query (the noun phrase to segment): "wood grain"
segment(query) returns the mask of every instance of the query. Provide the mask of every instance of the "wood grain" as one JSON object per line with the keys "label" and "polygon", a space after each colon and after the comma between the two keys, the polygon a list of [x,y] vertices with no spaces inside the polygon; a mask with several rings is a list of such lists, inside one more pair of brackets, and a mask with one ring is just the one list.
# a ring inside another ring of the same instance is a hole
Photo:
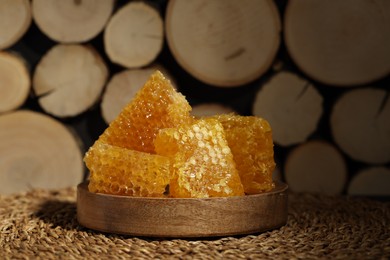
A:
{"label": "wood grain", "polygon": [[112,12],[114,5],[114,0],[65,0],[59,1],[33,0],[32,5],[33,17],[35,22],[42,32],[55,41],[62,43],[79,43],[89,41],[101,32],[106,24]]}
{"label": "wood grain", "polygon": [[284,167],[285,169],[285,178],[291,190],[295,192],[300,192],[319,193],[333,195],[341,194],[347,181],[347,165],[341,153],[332,144],[322,140],[312,140],[298,146],[291,150],[287,157]]}
{"label": "wood grain", "polygon": [[0,116],[0,194],[8,194],[26,191],[36,188],[49,189],[56,189],[75,186],[83,180],[84,170],[82,159],[82,155],[78,140],[66,126],[53,118],[41,113],[25,110],[13,111]]}
{"label": "wood grain", "polygon": [[209,84],[222,87],[230,87],[237,86],[251,82],[267,71],[272,63],[280,44],[280,19],[274,1],[253,1],[249,0],[237,1],[233,0],[223,1],[177,1],[173,0],[168,2],[165,21],[167,42],[170,49],[177,62],[188,72],[197,79]]}
{"label": "wood grain", "polygon": [[350,87],[368,83],[379,79],[388,75],[390,71],[390,20],[390,2],[386,0],[377,0],[373,1],[359,0],[329,1],[313,0],[314,1],[291,0],[287,5],[284,17],[284,35],[285,43],[291,57],[301,70],[314,79],[323,83],[344,87]]}
{"label": "wood grain", "polygon": [[78,185],[77,200],[77,217],[80,224],[89,228],[105,232],[140,236],[161,237],[200,237],[234,235],[260,232],[271,229],[277,228],[285,224],[287,220],[287,184],[278,183],[275,189],[269,192],[261,194],[224,198],[193,199],[151,198],[116,196],[103,194],[89,193],[86,182]]}
{"label": "wood grain", "polygon": [[331,111],[330,120],[332,135],[335,142],[346,154],[355,160],[373,164],[385,164],[390,162],[390,110],[389,91],[375,88],[367,87],[348,91],[337,100]]}
{"label": "wood grain", "polygon": [[30,1],[26,0],[2,0],[0,3],[0,50],[5,49],[11,46],[21,39],[22,37],[27,31],[30,26],[32,19],[31,12]]}
{"label": "wood grain", "polygon": [[11,53],[12,52],[1,51],[0,56],[0,114],[4,112],[10,111],[18,108],[23,105],[27,98],[30,92],[31,83],[30,80],[30,75],[24,59],[18,55]]}
{"label": "wood grain", "polygon": [[127,68],[139,68],[151,64],[161,52],[163,45],[164,34],[163,25],[163,21],[157,10],[152,6],[141,1],[132,1],[119,9],[111,18],[104,32],[104,48],[110,60],[115,63]]}
{"label": "wood grain", "polygon": [[48,113],[61,118],[75,116],[84,112],[93,106],[99,99],[109,74],[106,64],[97,51],[92,47],[88,45],[72,44],[57,44],[48,51],[40,60],[35,69],[33,77],[33,89],[35,94],[38,98],[40,106]]}
{"label": "wood grain", "polygon": [[348,187],[348,195],[369,196],[381,196],[386,197],[384,196],[390,197],[390,191],[389,187],[390,179],[390,168],[382,166],[373,166],[362,170],[358,172],[352,179]]}
{"label": "wood grain", "polygon": [[233,108],[224,105],[219,103],[202,103],[200,104],[194,105],[192,108],[191,114],[197,117],[210,116],[218,115],[222,114],[233,113],[235,112]]}
{"label": "wood grain", "polygon": [[312,83],[296,74],[286,71],[281,71],[273,76],[269,81],[265,83],[257,93],[255,97],[252,111],[254,115],[265,118],[270,124],[273,130],[273,136],[274,140],[278,145],[287,146],[305,142],[314,131],[316,131],[319,121],[323,113],[323,98],[316,88]]}

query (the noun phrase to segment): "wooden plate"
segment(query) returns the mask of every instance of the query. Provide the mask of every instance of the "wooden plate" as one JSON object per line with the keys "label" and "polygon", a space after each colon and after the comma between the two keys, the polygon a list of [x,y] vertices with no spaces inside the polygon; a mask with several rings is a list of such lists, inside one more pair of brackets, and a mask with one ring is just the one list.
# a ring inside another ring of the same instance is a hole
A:
{"label": "wooden plate", "polygon": [[275,189],[267,193],[237,197],[206,198],[202,199],[190,198],[152,198],[119,196],[93,193],[88,191],[88,182],[78,184],[77,199],[77,217],[80,224],[88,228],[105,232],[139,236],[162,237],[205,237],[247,234],[265,231],[283,226],[287,220],[287,185],[283,183],[277,183]]}

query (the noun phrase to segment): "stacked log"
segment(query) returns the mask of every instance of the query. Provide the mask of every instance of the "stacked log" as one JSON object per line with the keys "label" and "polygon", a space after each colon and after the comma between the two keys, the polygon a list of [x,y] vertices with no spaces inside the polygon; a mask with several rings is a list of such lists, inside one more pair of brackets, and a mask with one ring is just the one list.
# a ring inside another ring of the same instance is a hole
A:
{"label": "stacked log", "polygon": [[193,116],[204,116],[231,112],[262,117],[269,121],[273,130],[277,168],[275,179],[286,181],[292,191],[334,194],[389,196],[384,184],[388,180],[390,164],[390,104],[389,100],[390,50],[390,2],[386,0],[347,0],[343,1],[297,0],[284,1],[256,0],[183,1],[179,0],[148,1],[78,0],[51,1],[45,0],[3,0],[0,4],[0,155],[0,193],[10,193],[35,187],[50,188],[73,186],[87,175],[81,161],[83,153],[132,98],[154,70],[161,70],[186,97],[193,106]]}
{"label": "stacked log", "polygon": [[390,72],[390,49],[386,46],[390,46],[390,28],[389,24],[390,14],[390,4],[386,1],[347,0],[343,1],[309,1],[293,0],[288,3],[285,15],[285,29],[284,33],[286,46],[291,56],[302,71],[311,77],[326,84],[348,87],[369,83],[385,76]]}
{"label": "stacked log", "polygon": [[285,177],[291,189],[297,192],[314,192],[332,195],[340,194],[343,190],[347,179],[347,168],[343,157],[339,151],[332,145],[324,141],[309,141],[294,148],[290,153],[285,163]]}
{"label": "stacked log", "polygon": [[0,50],[5,49],[11,46],[17,42],[24,35],[28,29],[31,23],[32,18],[31,13],[30,0],[4,0],[0,2],[0,33]]}
{"label": "stacked log", "polygon": [[383,197],[390,196],[390,192],[388,184],[390,183],[390,169],[385,167],[381,167],[375,166],[377,167],[371,167],[362,170],[357,173],[351,181],[348,188],[348,193],[352,195],[365,196],[370,196]]}
{"label": "stacked log", "polygon": [[33,77],[33,90],[38,99],[41,106],[46,112],[58,117],[69,117],[78,115],[91,107],[99,98],[108,76],[108,69],[98,53],[91,47],[73,44],[71,45],[58,44],[52,48],[45,54],[37,65]]}
{"label": "stacked log", "polygon": [[105,50],[111,61],[128,68],[138,68],[148,65],[153,62],[162,49],[163,39],[163,22],[157,10],[150,5],[142,2],[130,2],[114,14],[111,18],[104,32],[104,38]]}
{"label": "stacked log", "polygon": [[353,159],[368,163],[377,164],[386,163],[390,162],[390,143],[389,139],[390,127],[390,108],[389,93],[381,89],[367,88],[348,91],[334,105],[331,115],[331,128],[335,142]]}
{"label": "stacked log", "polygon": [[30,92],[30,76],[25,61],[18,55],[13,54],[9,52],[4,51],[0,51],[0,113],[10,111],[19,108],[24,103],[28,96]]}
{"label": "stacked log", "polygon": [[255,99],[253,107],[253,114],[257,116],[263,117],[268,120],[274,129],[273,134],[274,141],[279,145],[286,146],[297,144],[305,142],[308,138],[317,128],[318,123],[323,111],[322,103],[323,99],[314,86],[308,81],[290,72],[283,71],[276,74],[266,83],[262,87],[258,92]]}
{"label": "stacked log", "polygon": [[33,18],[40,30],[50,38],[55,41],[62,43],[80,43],[85,42],[93,38],[103,30],[112,12],[114,5],[114,0],[71,0],[59,1],[33,0],[32,3]]}
{"label": "stacked log", "polygon": [[274,2],[269,0],[263,1],[238,1],[233,0],[223,1],[173,1],[168,2],[166,17],[166,32],[168,44],[176,60],[194,77],[209,84],[225,87],[239,86],[253,81],[265,72],[270,67],[279,47],[280,39],[280,19]]}
{"label": "stacked log", "polygon": [[54,189],[64,187],[77,185],[83,178],[83,171],[82,156],[80,148],[76,138],[63,124],[45,115],[36,112],[24,110],[20,110],[0,116],[0,190],[2,194],[6,194],[23,191],[27,191],[33,188],[43,188]]}

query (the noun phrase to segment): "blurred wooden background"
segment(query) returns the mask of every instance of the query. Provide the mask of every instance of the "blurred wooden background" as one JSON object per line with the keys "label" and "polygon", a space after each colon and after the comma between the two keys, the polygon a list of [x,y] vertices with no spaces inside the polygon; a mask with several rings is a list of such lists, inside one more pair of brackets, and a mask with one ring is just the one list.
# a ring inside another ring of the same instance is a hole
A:
{"label": "blurred wooden background", "polygon": [[264,117],[269,121],[274,131],[276,169],[274,177],[287,182],[293,191],[378,196],[390,196],[390,106],[389,95],[390,75],[390,2],[386,0],[349,0],[341,1],[299,0],[191,1],[177,0],[134,1],[88,0],[0,0],[0,193],[10,193],[35,187],[54,188],[75,185],[88,175],[81,160],[84,153],[155,69],[160,69],[186,97],[198,115],[231,112]]}

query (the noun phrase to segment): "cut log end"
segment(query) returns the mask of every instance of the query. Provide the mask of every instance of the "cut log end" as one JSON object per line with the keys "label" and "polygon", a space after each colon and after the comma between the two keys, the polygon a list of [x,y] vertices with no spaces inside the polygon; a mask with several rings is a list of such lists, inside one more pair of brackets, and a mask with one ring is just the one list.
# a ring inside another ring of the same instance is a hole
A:
{"label": "cut log end", "polygon": [[164,36],[162,19],[155,8],[142,2],[130,2],[115,13],[111,18],[104,32],[104,47],[107,54],[111,61],[127,68],[137,68],[149,65],[154,61],[162,49]]}
{"label": "cut log end", "polygon": [[45,111],[58,117],[70,117],[78,115],[87,110],[96,103],[99,98],[108,77],[108,70],[105,63],[97,52],[92,47],[88,47],[81,45],[64,45],[60,44],[55,46],[46,53],[36,67],[33,77],[33,90],[39,99],[39,103]]}
{"label": "cut log end", "polygon": [[345,185],[347,177],[347,169],[344,159],[338,150],[332,145],[324,141],[311,141],[297,147],[289,154],[285,164],[285,178],[291,190],[297,192],[304,192],[328,194],[341,194]]}
{"label": "cut log end", "polygon": [[32,3],[32,7],[34,20],[39,28],[50,38],[61,43],[78,43],[85,42],[91,39],[101,32],[106,24],[112,12],[114,5],[114,0],[97,1],[91,0],[58,1],[34,0]]}
{"label": "cut log end", "polygon": [[168,45],[178,63],[188,72],[197,79],[211,85],[222,87],[230,87],[239,86],[250,82],[259,77],[268,70],[272,63],[278,49],[280,41],[280,19],[275,4],[271,1],[236,1],[232,0],[222,1],[177,1],[173,0],[168,3],[166,15],[166,33]]}
{"label": "cut log end", "polygon": [[320,118],[323,112],[322,104],[323,98],[314,87],[311,83],[290,72],[282,71],[277,74],[259,90],[255,99],[252,111],[254,115],[263,117],[268,120],[273,129],[273,137],[276,143],[283,146],[287,146],[304,142],[316,129]]}
{"label": "cut log end", "polygon": [[390,71],[390,29],[389,23],[390,15],[390,5],[388,0],[379,0],[374,3],[370,1],[360,0],[332,1],[304,1],[290,0],[286,6],[284,32],[285,44],[292,58],[301,70],[311,77],[323,83],[343,87],[350,87],[369,83],[387,76]]}
{"label": "cut log end", "polygon": [[389,92],[384,90],[372,88],[364,88],[349,91],[339,98],[335,104],[332,111],[330,120],[332,133],[334,140],[343,151],[354,160],[375,164],[387,163],[390,162],[390,103]]}
{"label": "cut log end", "polygon": [[234,109],[218,103],[202,103],[204,104],[199,104],[192,107],[192,112],[191,110],[192,115],[197,116],[195,117],[211,116],[215,115],[231,113],[235,112]]}
{"label": "cut log end", "polygon": [[49,117],[32,111],[21,110],[0,116],[0,170],[1,174],[0,179],[0,194],[7,194],[25,191],[35,188],[55,189],[75,186],[82,181],[84,168],[83,168],[81,151],[75,138],[68,130],[65,126]]}
{"label": "cut log end", "polygon": [[390,169],[385,167],[372,167],[359,171],[354,177],[351,181],[348,188],[348,194],[352,195],[361,196],[390,196],[390,191],[389,187],[390,179]]}
{"label": "cut log end", "polygon": [[9,111],[20,107],[24,103],[28,96],[30,92],[30,76],[26,66],[24,60],[17,55],[12,54],[7,52],[0,52],[0,113]]}
{"label": "cut log end", "polygon": [[0,3],[0,15],[1,19],[0,26],[0,50],[5,49],[11,46],[15,43],[25,34],[28,29],[30,25],[32,20],[30,2],[29,0],[2,0]]}

